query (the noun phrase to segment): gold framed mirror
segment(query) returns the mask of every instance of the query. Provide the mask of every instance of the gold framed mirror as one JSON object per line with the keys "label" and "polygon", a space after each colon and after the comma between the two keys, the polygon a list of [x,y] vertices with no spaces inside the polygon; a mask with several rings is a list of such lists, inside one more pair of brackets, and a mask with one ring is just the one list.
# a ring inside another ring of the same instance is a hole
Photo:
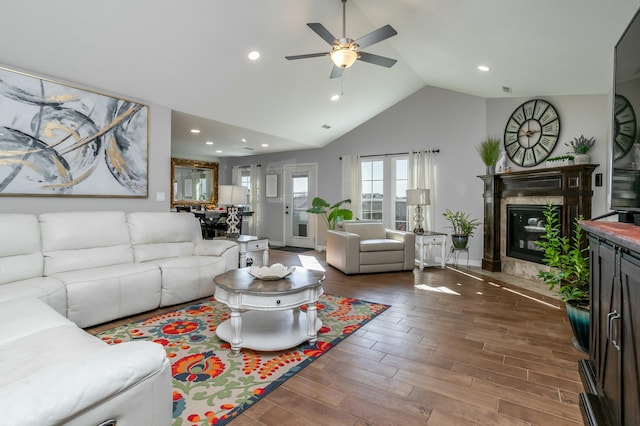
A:
{"label": "gold framed mirror", "polygon": [[215,205],[218,197],[218,170],[219,164],[214,162],[209,162],[171,158],[171,207],[182,206],[204,206]]}

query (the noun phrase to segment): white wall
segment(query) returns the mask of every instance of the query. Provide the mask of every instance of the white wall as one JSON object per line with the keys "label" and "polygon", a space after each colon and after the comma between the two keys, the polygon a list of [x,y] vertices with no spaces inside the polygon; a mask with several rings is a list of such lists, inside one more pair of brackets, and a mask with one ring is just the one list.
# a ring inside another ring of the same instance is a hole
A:
{"label": "white wall", "polygon": [[[485,167],[474,148],[487,135],[497,135],[502,138],[507,120],[516,107],[530,98],[512,98],[486,99],[427,86],[325,147],[318,149],[236,158],[222,159],[220,182],[230,182],[230,170],[233,165],[261,164],[262,173],[281,173],[283,165],[314,162],[318,164],[318,195],[330,201],[336,201],[340,198],[341,177],[340,156],[350,154],[366,155],[405,152],[410,150],[439,149],[437,179],[435,194],[436,231],[450,233],[442,214],[446,208],[469,212],[472,218],[483,219],[482,181],[477,177],[485,173]],[[596,139],[596,145],[592,151],[592,162],[601,164],[594,173],[603,173],[604,186],[594,189],[593,216],[607,212],[608,151],[610,146],[610,95],[572,96],[544,97],[556,107],[561,119],[561,135],[554,154],[564,154],[568,148],[563,144],[582,134]],[[282,241],[283,204],[281,199],[269,199],[264,202],[265,236],[274,241]],[[483,249],[483,232],[481,226],[469,243],[471,264],[480,265]]]}

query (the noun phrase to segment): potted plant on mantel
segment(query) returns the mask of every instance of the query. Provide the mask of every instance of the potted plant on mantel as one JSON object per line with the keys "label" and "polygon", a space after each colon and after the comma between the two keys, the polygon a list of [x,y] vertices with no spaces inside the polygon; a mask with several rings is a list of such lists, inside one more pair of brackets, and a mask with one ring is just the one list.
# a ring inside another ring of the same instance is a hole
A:
{"label": "potted plant on mantel", "polygon": [[350,220],[353,218],[353,214],[350,209],[342,208],[343,203],[351,203],[350,199],[343,200],[331,205],[326,201],[319,197],[315,197],[312,201],[312,207],[306,210],[307,213],[317,214],[322,216],[328,228],[326,229],[335,230],[338,223],[344,220]]}
{"label": "potted plant on mantel", "polygon": [[468,244],[469,237],[473,236],[475,229],[481,224],[478,220],[469,218],[470,214],[461,212],[459,211],[453,212],[448,209],[442,214],[451,224],[450,229],[452,229],[452,243],[455,249],[465,249]]}
{"label": "potted plant on mantel", "polygon": [[595,139],[592,137],[588,139],[582,135],[578,138],[576,138],[568,143],[565,143],[566,146],[570,147],[574,155],[574,164],[589,164],[590,160],[590,157],[588,153],[595,143]]}
{"label": "potted plant on mantel", "polygon": [[569,320],[574,336],[574,346],[587,353],[589,352],[589,317],[590,295],[590,277],[588,249],[584,243],[583,233],[578,221],[583,219],[581,215],[575,219],[576,228],[571,238],[561,236],[557,209],[549,202],[544,211],[546,223],[544,233],[536,243],[544,253],[543,261],[549,270],[539,271],[538,276],[552,290],[557,288],[565,304]]}
{"label": "potted plant on mantel", "polygon": [[495,174],[495,166],[500,156],[501,144],[502,144],[501,139],[496,137],[489,136],[481,142],[476,148],[477,151],[486,167],[486,174]]}

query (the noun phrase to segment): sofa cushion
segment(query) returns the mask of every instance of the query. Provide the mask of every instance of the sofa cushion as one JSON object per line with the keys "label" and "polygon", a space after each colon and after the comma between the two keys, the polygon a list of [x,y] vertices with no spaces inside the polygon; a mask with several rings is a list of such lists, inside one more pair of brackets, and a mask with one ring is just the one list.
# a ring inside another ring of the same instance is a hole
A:
{"label": "sofa cushion", "polygon": [[386,239],[386,230],[383,223],[379,223],[365,222],[361,223],[356,221],[354,222],[347,222],[343,224],[344,231],[354,233],[359,235],[361,240],[374,239]]}
{"label": "sofa cushion", "polygon": [[44,267],[44,274],[49,275],[62,272],[128,263],[133,263],[133,255],[126,218],[124,212],[59,212],[55,213],[47,213],[40,215],[40,222],[42,237],[42,247],[45,258]]}
{"label": "sofa cushion", "polygon": [[370,239],[366,240],[360,240],[360,251],[363,252],[386,251],[397,251],[395,250],[403,251],[405,246],[402,241],[386,239]]}
{"label": "sofa cushion", "polygon": [[41,300],[61,314],[66,316],[67,304],[66,290],[63,283],[57,279],[49,277],[37,277],[24,280],[16,281],[0,285],[0,302],[7,300],[17,299],[27,297],[36,298]]}
{"label": "sofa cushion", "polygon": [[360,260],[361,270],[363,265],[379,265],[394,264],[398,264],[402,265],[404,261],[404,251],[379,251],[377,252],[360,252]]}
{"label": "sofa cushion", "polygon": [[162,285],[161,306],[167,306],[182,303],[196,299],[213,295],[215,288],[213,277],[222,274],[227,270],[225,261],[222,257],[200,256],[187,256],[175,258],[159,259],[148,262],[158,266],[162,272]]}
{"label": "sofa cushion", "polygon": [[199,225],[196,229],[197,220],[193,214],[189,213],[157,212],[135,212],[127,214],[127,219],[136,262],[145,262],[150,260],[185,256],[193,254],[195,242],[201,233]]}
{"label": "sofa cushion", "polygon": [[156,308],[160,305],[161,279],[160,269],[155,264],[131,264],[115,265],[89,269],[63,272],[51,275],[64,283],[67,293],[67,311],[66,316],[80,327],[86,327]]}
{"label": "sofa cushion", "polygon": [[42,276],[44,262],[41,247],[40,227],[36,215],[24,214],[3,214],[0,223],[0,233],[2,240],[12,242],[0,244],[0,284]]}

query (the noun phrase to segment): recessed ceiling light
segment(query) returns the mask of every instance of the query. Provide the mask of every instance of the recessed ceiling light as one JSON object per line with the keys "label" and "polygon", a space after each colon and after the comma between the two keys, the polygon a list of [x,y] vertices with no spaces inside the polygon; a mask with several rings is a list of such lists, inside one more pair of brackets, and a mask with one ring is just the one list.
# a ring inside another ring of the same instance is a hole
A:
{"label": "recessed ceiling light", "polygon": [[490,70],[489,67],[488,67],[484,65],[479,65],[477,68],[481,71],[482,71],[486,72]]}
{"label": "recessed ceiling light", "polygon": [[260,52],[256,51],[252,51],[248,54],[248,58],[253,61],[258,60],[260,56]]}
{"label": "recessed ceiling light", "polygon": [[336,94],[335,94],[333,95],[332,95],[330,99],[332,100],[330,101],[336,101],[340,99],[340,95]]}
{"label": "recessed ceiling light", "polygon": [[267,147],[270,145],[266,143],[264,143],[260,145],[263,147]]}
{"label": "recessed ceiling light", "polygon": [[224,151],[220,150],[217,150],[214,152],[218,153],[222,153]]}
{"label": "recessed ceiling light", "polygon": [[245,138],[243,138],[240,140],[244,143],[246,143],[247,142]]}
{"label": "recessed ceiling light", "polygon": [[197,134],[201,132],[200,131],[199,129],[191,129],[191,131],[190,129],[191,133]]}
{"label": "recessed ceiling light", "polygon": [[208,145],[212,145],[215,143],[212,141],[206,141],[205,143]]}

